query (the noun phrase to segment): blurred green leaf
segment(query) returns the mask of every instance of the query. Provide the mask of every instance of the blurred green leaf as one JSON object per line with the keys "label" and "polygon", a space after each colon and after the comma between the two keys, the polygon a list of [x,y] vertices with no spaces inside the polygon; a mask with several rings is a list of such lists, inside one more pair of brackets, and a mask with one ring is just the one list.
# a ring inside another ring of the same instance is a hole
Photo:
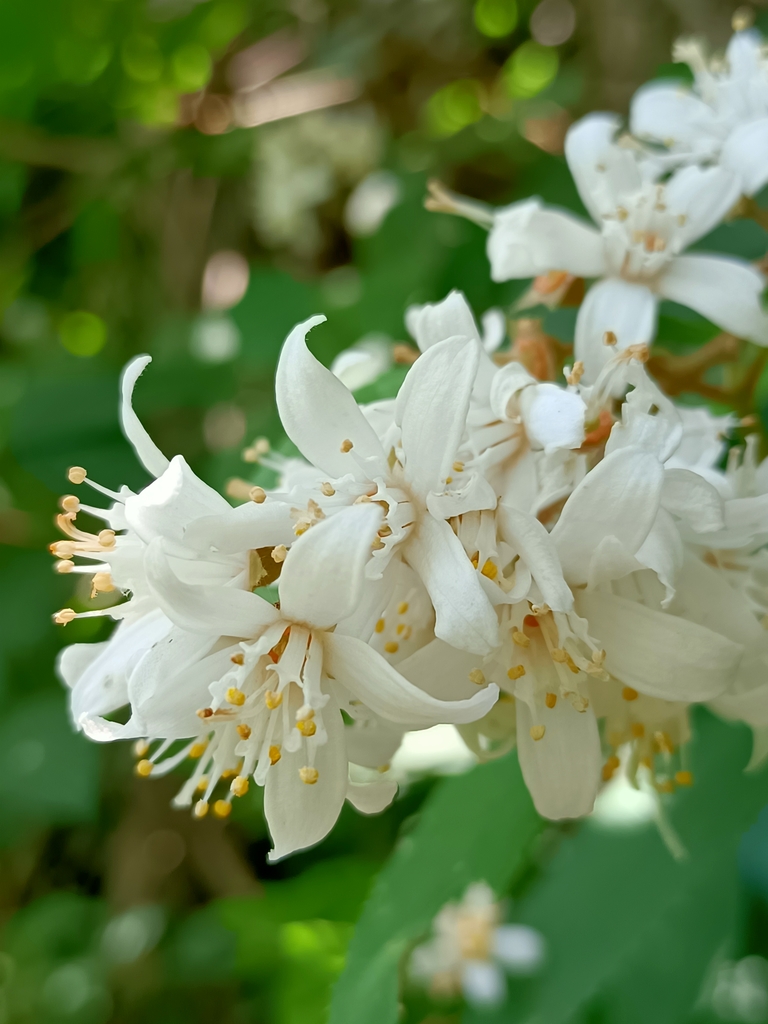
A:
{"label": "blurred green leaf", "polygon": [[409,945],[427,929],[433,917],[448,900],[461,897],[469,883],[482,879],[501,892],[524,863],[524,857],[541,824],[524,783],[515,757],[508,757],[442,782],[427,802],[413,832],[402,838],[389,863],[383,868],[357,926],[350,946],[347,966],[335,988],[329,1024],[395,1024],[398,1011],[398,976],[401,960]]}

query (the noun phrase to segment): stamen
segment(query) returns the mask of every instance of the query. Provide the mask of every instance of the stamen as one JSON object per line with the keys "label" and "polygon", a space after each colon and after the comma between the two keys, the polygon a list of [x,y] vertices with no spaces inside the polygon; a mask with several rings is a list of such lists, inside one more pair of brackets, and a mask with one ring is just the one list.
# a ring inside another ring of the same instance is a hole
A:
{"label": "stamen", "polygon": [[242,457],[245,462],[256,463],[265,455],[269,453],[270,449],[270,442],[265,438],[260,438],[255,440],[251,446],[242,451]]}
{"label": "stamen", "polygon": [[487,559],[484,564],[480,573],[490,580],[495,580],[498,574],[498,566],[489,559]]}
{"label": "stamen", "polygon": [[510,680],[516,680],[523,677],[526,673],[525,667],[520,664],[519,665],[510,667],[507,672],[507,675]]}
{"label": "stamen", "polygon": [[236,728],[236,730],[241,739],[246,740],[250,738],[252,732],[251,727],[244,723],[240,723]]}
{"label": "stamen", "polygon": [[152,772],[154,766],[153,766],[152,762],[146,759],[141,759],[135,767],[136,774],[141,777],[148,777]]}
{"label": "stamen", "polygon": [[77,616],[76,612],[70,608],[64,608],[57,612],[53,617],[54,623],[58,624],[65,625],[74,620]]}
{"label": "stamen", "polygon": [[283,700],[282,693],[268,689],[265,694],[265,702],[266,706],[269,710],[273,710],[281,705]]}
{"label": "stamen", "polygon": [[615,346],[617,343],[617,337],[614,332],[609,330],[604,333],[603,337],[603,341],[604,345],[609,346]]}
{"label": "stamen", "polygon": [[566,378],[568,384],[572,386],[578,385],[585,371],[584,363],[578,359],[574,364],[571,371]]}
{"label": "stamen", "polygon": [[214,713],[212,708],[208,707],[196,710],[196,715],[202,719],[206,719],[212,717]]}
{"label": "stamen", "polygon": [[407,613],[409,609],[409,605],[407,601],[403,601],[398,605],[397,610],[398,614],[403,615]]}
{"label": "stamen", "polygon": [[535,741],[539,741],[544,737],[546,730],[545,725],[534,725],[529,730],[531,738]]}
{"label": "stamen", "polygon": [[279,745],[273,745],[269,747],[268,755],[270,760],[270,765],[275,765],[281,758],[281,749]]}
{"label": "stamen", "polygon": [[64,574],[72,572],[75,568],[73,561],[69,559],[63,559],[55,562],[54,568],[57,573]]}
{"label": "stamen", "polygon": [[319,773],[317,769],[313,767],[306,766],[299,769],[299,774],[301,781],[308,785],[313,785],[317,783],[319,777]]}
{"label": "stamen", "polygon": [[196,759],[200,758],[207,748],[209,742],[205,741],[201,741],[193,744],[190,749],[188,755],[190,759]]}
{"label": "stamen", "polygon": [[265,502],[267,495],[265,490],[259,486],[253,486],[249,492],[249,499],[255,503],[260,504]]}
{"label": "stamen", "polygon": [[341,442],[340,448],[341,453],[347,453],[351,451],[353,447],[353,443],[350,439],[346,439]]}
{"label": "stamen", "polygon": [[133,749],[134,756],[138,758],[144,758],[149,751],[150,746],[146,739],[140,739],[135,742]]}
{"label": "stamen", "polygon": [[387,653],[391,654],[395,654],[399,649],[399,644],[395,641],[389,641],[384,644],[384,648]]}
{"label": "stamen", "polygon": [[484,685],[486,681],[484,674],[481,669],[478,668],[471,670],[468,677],[471,682],[477,685]]}
{"label": "stamen", "polygon": [[72,514],[76,514],[80,509],[80,501],[76,496],[72,495],[62,496],[60,504],[64,512]]}
{"label": "stamen", "polygon": [[202,819],[207,815],[209,808],[208,802],[200,799],[195,805],[193,811],[194,816],[198,819]]}
{"label": "stamen", "polygon": [[629,686],[625,686],[622,690],[622,698],[626,701],[630,702],[635,700],[639,697],[638,691]]}
{"label": "stamen", "polygon": [[242,776],[238,776],[232,780],[230,787],[230,791],[235,797],[243,797],[249,790],[249,778]]}
{"label": "stamen", "polygon": [[645,735],[645,727],[643,723],[639,722],[633,722],[630,727],[630,731],[632,736],[637,739],[643,738]]}
{"label": "stamen", "polygon": [[464,463],[460,461],[455,461],[452,467],[453,471],[457,473],[462,473],[464,470]]}
{"label": "stamen", "polygon": [[517,645],[525,648],[529,647],[531,642],[529,637],[528,637],[522,632],[516,629],[512,630],[512,640]]}
{"label": "stamen", "polygon": [[104,529],[98,535],[98,541],[101,546],[107,548],[113,547],[115,545],[116,535],[114,531],[110,529]]}
{"label": "stamen", "polygon": [[551,657],[554,662],[565,664],[567,661],[568,656],[566,650],[558,648],[553,648],[550,653]]}
{"label": "stamen", "polygon": [[215,816],[222,819],[226,818],[231,814],[232,806],[230,801],[224,799],[220,799],[215,802],[213,806],[213,812]]}
{"label": "stamen", "polygon": [[556,706],[557,698],[557,694],[553,692],[547,692],[545,696],[545,704],[547,708],[552,709]]}
{"label": "stamen", "polygon": [[230,656],[231,662],[236,665],[241,666],[244,664],[244,652],[238,652]]}
{"label": "stamen", "polygon": [[246,698],[246,696],[244,692],[236,687],[229,687],[226,692],[226,700],[231,704],[239,707],[244,705]]}
{"label": "stamen", "polygon": [[308,737],[315,735],[316,731],[316,723],[311,719],[303,719],[296,722],[296,727],[303,736]]}
{"label": "stamen", "polygon": [[385,628],[385,618],[380,618],[377,622],[375,628],[375,632],[379,634],[383,632]]}
{"label": "stamen", "polygon": [[692,773],[687,770],[682,770],[675,773],[675,781],[678,785],[687,786],[692,786],[694,781]]}
{"label": "stamen", "polygon": [[333,496],[336,492],[334,488],[330,482],[323,482],[320,487],[321,493],[327,497]]}
{"label": "stamen", "polygon": [[282,563],[285,559],[288,553],[285,545],[281,544],[273,548],[271,554],[273,561],[277,563]]}
{"label": "stamen", "polygon": [[87,472],[84,468],[77,466],[69,468],[67,475],[69,482],[76,485],[82,484],[85,480],[87,476]]}

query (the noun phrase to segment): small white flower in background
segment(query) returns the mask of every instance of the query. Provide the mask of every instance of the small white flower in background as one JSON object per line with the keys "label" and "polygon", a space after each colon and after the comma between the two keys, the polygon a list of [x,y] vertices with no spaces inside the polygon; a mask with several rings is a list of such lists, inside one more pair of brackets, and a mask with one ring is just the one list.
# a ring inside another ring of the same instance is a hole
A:
{"label": "small white flower in background", "polygon": [[373,171],[357,185],[348,198],[344,212],[344,223],[351,235],[365,237],[376,233],[389,212],[400,201],[402,189],[398,178],[391,171]]}
{"label": "small white flower in background", "polygon": [[469,886],[460,903],[448,903],[434,919],[431,939],[413,950],[410,965],[411,978],[424,986],[437,998],[462,996],[471,1004],[488,1007],[500,1005],[507,995],[507,974],[528,976],[539,970],[544,960],[544,941],[540,933],[528,926],[501,924],[502,909],[489,886],[482,881]]}
{"label": "small white flower in background", "polygon": [[673,51],[674,61],[688,64],[695,78],[691,88],[679,81],[656,81],[647,83],[638,90],[631,103],[630,126],[636,137],[662,145],[674,163],[718,164],[737,174],[743,194],[754,195],[768,182],[768,60],[762,38],[757,31],[737,31],[733,36],[723,58],[708,60],[701,44],[694,40],[679,40]]}
{"label": "small white flower in background", "polygon": [[375,381],[393,365],[393,343],[387,335],[378,333],[370,333],[336,356],[330,368],[332,373],[339,378],[348,390],[355,391]]}
{"label": "small white flower in background", "polygon": [[657,169],[632,148],[614,141],[619,122],[615,115],[593,113],[571,127],[566,138],[566,157],[581,197],[598,229],[565,211],[547,207],[534,197],[496,211],[487,244],[493,280],[533,277],[555,270],[600,280],[591,287],[577,314],[574,356],[584,364],[586,382],[593,382],[608,356],[602,339],[607,331],[617,335],[620,347],[651,341],[655,334],[658,304],[663,297],[690,307],[731,333],[763,345],[768,344],[768,316],[760,304],[766,278],[746,262],[730,257],[683,252],[720,222],[740,197],[740,179],[726,168],[687,166],[662,184],[653,181]]}

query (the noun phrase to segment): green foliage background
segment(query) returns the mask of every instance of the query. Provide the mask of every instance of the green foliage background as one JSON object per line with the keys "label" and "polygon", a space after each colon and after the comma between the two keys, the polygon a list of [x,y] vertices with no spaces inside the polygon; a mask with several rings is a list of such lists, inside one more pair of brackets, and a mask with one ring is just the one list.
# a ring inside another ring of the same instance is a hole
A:
{"label": "green foliage background", "polygon": [[[72,732],[53,665],[60,644],[104,638],[107,628],[98,618],[55,628],[50,615],[61,606],[87,607],[87,594],[52,573],[47,545],[67,466],[78,463],[107,487],[147,482],[117,427],[119,369],[131,355],[147,350],[155,360],[137,389],[136,408],[165,453],[181,452],[204,478],[218,487],[246,472],[239,451],[257,435],[281,444],[271,379],[282,340],[296,321],[322,311],[330,321],[312,337],[324,361],[371,331],[404,341],[403,309],[461,287],[479,313],[493,305],[509,306],[526,283],[491,284],[481,228],[422,209],[429,176],[493,204],[533,194],[583,213],[557,145],[566,120],[597,104],[623,110],[633,87],[658,71],[678,30],[727,35],[731,6],[636,0],[576,2],[576,33],[549,49],[529,37],[534,0],[202,0],[4,0],[0,13],[0,1022],[35,1024],[125,1022],[253,1024],[466,1024],[539,1021],[543,1024],[673,1024],[768,1020],[768,818],[768,775],[743,773],[751,745],[746,731],[702,715],[695,722],[693,790],[670,798],[668,813],[689,854],[675,862],[653,826],[612,832],[593,824],[552,826],[535,816],[513,756],[454,778],[411,782],[386,814],[365,820],[349,808],[322,846],[270,868],[258,792],[236,803],[232,822],[193,822],[167,804],[179,780],[136,780],[128,745],[97,747]],[[372,237],[352,237],[343,224],[344,203],[355,179],[342,170],[310,210],[316,241],[306,246],[307,228],[277,240],[260,228],[258,205],[286,199],[255,188],[279,126],[224,127],[188,111],[230,109],[232,57],[278,31],[302,43],[298,69],[356,81],[359,98],[339,109],[374,124],[378,142],[369,162],[394,174],[401,198]],[[435,1006],[403,982],[402,960],[441,905],[479,878],[513,898],[512,917],[541,929],[549,955],[540,977],[511,983],[509,1002],[489,1016],[452,1004]],[[208,257],[221,249],[239,251],[251,264],[248,291],[235,308],[214,315],[241,339],[237,353],[219,363],[201,361],[191,341],[212,314],[201,309],[201,277]],[[671,352],[686,352],[715,336],[713,326],[672,306],[663,310],[659,342]],[[720,227],[702,246],[758,260],[768,249],[766,231],[752,220]],[[572,340],[573,310],[547,313],[543,328],[566,345]],[[746,404],[768,409],[768,382],[759,367]],[[369,400],[398,386],[398,369],[359,397]],[[541,122],[552,130],[548,153],[530,141]],[[724,368],[713,384],[725,384],[742,365]]]}

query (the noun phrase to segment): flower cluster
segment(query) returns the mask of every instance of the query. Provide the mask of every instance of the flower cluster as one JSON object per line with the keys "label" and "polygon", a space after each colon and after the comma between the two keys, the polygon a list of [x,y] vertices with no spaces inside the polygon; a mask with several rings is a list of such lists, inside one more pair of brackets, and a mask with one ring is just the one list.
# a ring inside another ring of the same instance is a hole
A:
{"label": "flower cluster", "polygon": [[[624,757],[632,780],[642,770],[660,793],[694,781],[685,760],[689,707],[699,702],[761,730],[768,726],[768,554],[768,465],[758,463],[752,438],[725,458],[723,436],[738,423],[702,408],[676,407],[645,369],[660,296],[687,304],[737,336],[768,345],[768,317],[760,305],[764,276],[743,261],[682,251],[724,218],[747,186],[723,146],[673,145],[663,128],[666,150],[618,136],[616,118],[593,114],[570,129],[565,154],[595,227],[531,199],[490,215],[488,249],[494,279],[535,277],[534,290],[560,294],[573,276],[596,278],[579,310],[573,364],[560,371],[547,347],[504,350],[498,313],[485,318],[483,334],[462,294],[407,311],[406,323],[418,347],[397,397],[361,407],[341,379],[312,356],[306,337],[326,319],[315,316],[290,332],[280,356],[275,387],[282,426],[300,454],[286,459],[259,441],[247,454],[279,474],[274,490],[240,483],[244,503],[235,508],[196,477],[181,457],[165,459],[131,410],[132,390],[149,358],[131,362],[123,377],[123,429],[154,481],[138,494],[101,488],[79,466],[69,471],[73,484],[88,483],[112,500],[109,508],[86,506],[68,495],[58,522],[68,538],[53,545],[59,571],[91,573],[94,593],[115,590],[127,598],[99,611],[120,621],[109,641],[66,647],[60,662],[76,727],[95,740],[135,739],[140,775],[167,773],[191,756],[197,762],[176,803],[224,817],[252,782],[263,786],[274,860],[318,842],[331,830],[346,798],[364,814],[383,809],[396,791],[385,770],[405,731],[451,722],[481,758],[517,747],[524,776],[540,814],[553,819],[583,816]],[[729,50],[729,71],[710,72],[730,102],[761,70],[751,38],[739,34]],[[80,510],[107,523],[91,535],[74,524]],[[700,82],[696,103],[715,102]],[[55,618],[68,623],[77,613],[65,608]],[[746,53],[756,69],[740,75]]]}

